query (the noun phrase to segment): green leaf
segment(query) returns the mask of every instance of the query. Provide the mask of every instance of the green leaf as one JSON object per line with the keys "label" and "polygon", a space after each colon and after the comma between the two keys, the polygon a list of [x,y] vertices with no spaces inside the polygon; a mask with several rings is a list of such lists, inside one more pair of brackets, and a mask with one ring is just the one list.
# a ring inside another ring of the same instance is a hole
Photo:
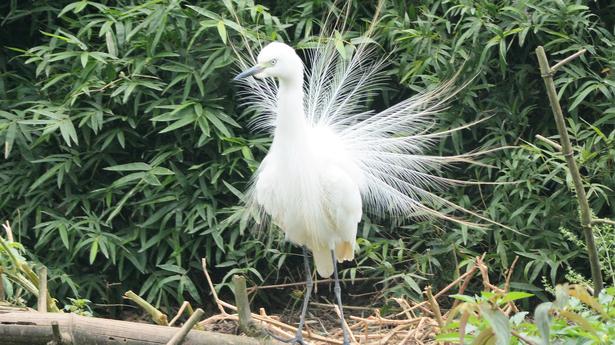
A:
{"label": "green leaf", "polygon": [[511,333],[509,321],[506,315],[497,309],[493,309],[489,304],[485,303],[481,303],[479,306],[481,312],[481,316],[487,321],[493,331],[495,335],[497,340],[496,345],[509,345],[511,337]]}
{"label": "green leaf", "polygon": [[94,263],[95,260],[98,252],[98,241],[96,240],[94,240],[90,248],[89,261],[90,265]]}
{"label": "green leaf", "polygon": [[136,162],[134,163],[130,163],[112,166],[104,168],[104,170],[115,171],[147,171],[152,169],[152,168],[149,164],[142,162]]}
{"label": "green leaf", "polygon": [[535,295],[533,294],[525,292],[513,291],[508,293],[502,298],[501,302],[505,303],[521,299],[532,297]]}
{"label": "green leaf", "polygon": [[182,274],[182,275],[187,273],[187,271],[183,268],[176,265],[170,264],[159,264],[161,265],[157,265],[157,267],[161,268],[161,269],[175,273]]}
{"label": "green leaf", "polygon": [[5,159],[8,158],[13,146],[17,131],[17,124],[13,122],[9,125],[5,131],[5,136],[4,155]]}
{"label": "green leaf", "polygon": [[217,24],[217,28],[219,35],[225,45],[227,42],[227,33],[225,25],[223,20],[219,20]]}

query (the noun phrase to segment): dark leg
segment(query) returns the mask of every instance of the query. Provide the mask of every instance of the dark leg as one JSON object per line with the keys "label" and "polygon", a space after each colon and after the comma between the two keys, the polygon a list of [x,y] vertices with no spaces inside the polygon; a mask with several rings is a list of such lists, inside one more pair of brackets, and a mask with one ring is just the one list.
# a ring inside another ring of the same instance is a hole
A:
{"label": "dark leg", "polygon": [[304,266],[306,274],[306,287],[300,318],[299,325],[295,337],[287,340],[281,339],[276,336],[272,334],[270,335],[274,338],[285,343],[295,344],[296,343],[303,345],[305,345],[302,334],[302,330],[304,326],[305,322],[305,318],[307,311],[311,294],[312,292],[313,284],[309,262],[309,258],[308,256],[307,249],[304,245],[302,248],[303,252],[304,262]]}
{"label": "dark leg", "polygon": [[306,274],[306,287],[299,324],[296,336],[297,340],[300,340],[301,343],[303,343],[302,332],[305,322],[305,318],[307,311],[312,291],[313,285],[312,277],[307,250],[305,246],[303,246],[304,267]]}
{"label": "dark leg", "polygon": [[341,289],[339,281],[338,274],[337,264],[335,256],[335,252],[332,250],[331,252],[332,256],[334,271],[334,281],[335,279],[334,291],[337,301],[338,307],[340,311],[340,319],[341,325],[343,332],[343,345],[350,345],[349,338],[349,334],[347,329],[344,323],[344,316],[342,303],[341,298]]}

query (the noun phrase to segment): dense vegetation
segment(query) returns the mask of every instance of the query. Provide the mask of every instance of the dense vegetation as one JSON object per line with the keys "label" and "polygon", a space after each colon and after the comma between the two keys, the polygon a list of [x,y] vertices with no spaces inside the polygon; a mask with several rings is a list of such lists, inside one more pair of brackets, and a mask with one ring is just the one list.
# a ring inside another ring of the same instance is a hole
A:
{"label": "dense vegetation", "polygon": [[[234,272],[244,272],[255,284],[301,278],[300,265],[288,265],[297,249],[281,243],[279,236],[259,236],[240,216],[239,195],[266,150],[270,138],[246,129],[253,112],[242,108],[230,79],[236,71],[231,43],[242,49],[242,35],[252,40],[282,40],[300,47],[319,30],[320,21],[333,7],[330,1],[263,2],[260,6],[249,0],[205,1],[156,0],[144,1],[12,1],[0,3],[0,139],[4,146],[0,166],[0,219],[11,220],[16,238],[26,246],[31,257],[49,266],[53,295],[114,302],[129,288],[158,304],[173,305],[185,298],[204,302],[199,258],[206,256],[223,282]],[[392,51],[389,86],[373,103],[377,108],[444,81],[463,66],[465,79],[478,75],[442,117],[441,126],[446,128],[492,116],[469,130],[456,133],[438,147],[439,153],[452,154],[477,149],[516,145],[481,158],[489,166],[458,167],[444,173],[454,178],[507,183],[453,188],[446,198],[517,230],[490,226],[485,231],[431,221],[371,221],[368,214],[360,229],[358,259],[341,270],[345,277],[380,277],[387,294],[419,296],[422,284],[445,285],[473,256],[485,252],[491,268],[507,268],[517,254],[521,258],[512,278],[512,287],[545,298],[542,286],[590,276],[578,225],[577,206],[562,156],[534,136],[554,136],[556,132],[533,49],[542,44],[554,62],[584,48],[589,52],[566,66],[555,76],[593,211],[598,217],[615,218],[615,6],[610,1],[516,0],[387,1],[373,40],[382,45],[382,55]],[[596,228],[607,284],[613,285],[615,259],[611,257],[615,231],[610,225]],[[374,11],[374,4],[356,0],[351,8],[348,37],[364,31]]]}

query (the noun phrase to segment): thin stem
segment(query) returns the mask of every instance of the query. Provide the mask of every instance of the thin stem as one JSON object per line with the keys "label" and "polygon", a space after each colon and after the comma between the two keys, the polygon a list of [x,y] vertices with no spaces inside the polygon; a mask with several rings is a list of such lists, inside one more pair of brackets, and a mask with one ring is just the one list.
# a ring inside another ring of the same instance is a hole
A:
{"label": "thin stem", "polygon": [[177,345],[181,344],[188,333],[202,317],[204,315],[204,311],[199,307],[191,316],[182,327],[167,343],[167,345]]}
{"label": "thin stem", "polygon": [[603,288],[603,280],[596,246],[591,224],[592,220],[590,208],[587,197],[577,165],[573,155],[572,145],[569,138],[562,109],[559,103],[557,93],[553,79],[553,75],[558,68],[575,58],[581,55],[585,51],[581,51],[561,61],[552,68],[549,65],[547,57],[543,47],[539,46],[536,50],[541,73],[543,78],[552,110],[559,134],[562,148],[562,153],[566,160],[574,185],[577,198],[579,203],[581,218],[581,223],[587,247],[594,287],[594,295],[597,296]]}
{"label": "thin stem", "polygon": [[586,49],[583,49],[559,62],[550,68],[553,74],[555,72],[564,65],[578,57],[582,55],[586,52]]}

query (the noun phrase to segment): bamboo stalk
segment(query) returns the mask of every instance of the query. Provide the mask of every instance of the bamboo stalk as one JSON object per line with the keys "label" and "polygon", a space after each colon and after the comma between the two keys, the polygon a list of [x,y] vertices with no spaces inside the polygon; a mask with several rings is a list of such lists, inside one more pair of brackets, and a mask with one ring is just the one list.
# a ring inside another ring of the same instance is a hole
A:
{"label": "bamboo stalk", "polygon": [[536,50],[542,78],[543,78],[559,135],[563,154],[567,163],[574,185],[576,194],[579,204],[582,227],[587,247],[594,289],[594,295],[597,296],[603,288],[603,280],[596,246],[592,228],[591,212],[587,197],[577,165],[573,155],[572,145],[569,138],[562,109],[559,103],[553,77],[555,71],[568,62],[584,53],[584,50],[576,53],[557,64],[551,69],[545,52],[543,47],[539,46]]}

